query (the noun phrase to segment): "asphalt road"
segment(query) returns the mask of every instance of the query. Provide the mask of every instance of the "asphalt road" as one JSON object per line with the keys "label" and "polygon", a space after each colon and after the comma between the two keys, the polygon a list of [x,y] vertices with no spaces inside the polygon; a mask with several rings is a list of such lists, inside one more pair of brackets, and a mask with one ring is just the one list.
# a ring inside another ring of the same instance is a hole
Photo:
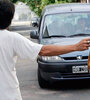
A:
{"label": "asphalt road", "polygon": [[[18,79],[19,79],[21,92],[22,94],[23,100],[90,100],[90,81],[74,81],[70,82],[70,80],[68,83],[68,81],[61,83],[63,84],[59,83],[54,86],[54,87],[47,89],[41,89],[38,84],[37,77],[37,63],[35,62],[30,61],[26,59],[24,60],[18,59],[16,66]],[[29,38],[29,34],[27,37]]]}

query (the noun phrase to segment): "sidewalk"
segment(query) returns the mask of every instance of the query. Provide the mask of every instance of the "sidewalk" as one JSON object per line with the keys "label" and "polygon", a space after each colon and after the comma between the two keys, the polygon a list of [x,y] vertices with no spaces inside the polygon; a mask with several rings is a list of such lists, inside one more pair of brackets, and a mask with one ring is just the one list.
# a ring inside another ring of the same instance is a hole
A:
{"label": "sidewalk", "polygon": [[31,21],[13,21],[11,24],[11,26],[18,26],[23,25],[27,25],[31,26]]}

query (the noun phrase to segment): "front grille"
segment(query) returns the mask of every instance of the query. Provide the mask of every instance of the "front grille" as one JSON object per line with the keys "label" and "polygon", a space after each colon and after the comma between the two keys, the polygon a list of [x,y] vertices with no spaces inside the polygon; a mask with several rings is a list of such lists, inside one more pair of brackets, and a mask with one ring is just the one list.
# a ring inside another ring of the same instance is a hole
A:
{"label": "front grille", "polygon": [[[77,60],[77,57],[64,57],[64,60]],[[88,59],[88,56],[84,56],[83,55],[82,60],[87,59]]]}

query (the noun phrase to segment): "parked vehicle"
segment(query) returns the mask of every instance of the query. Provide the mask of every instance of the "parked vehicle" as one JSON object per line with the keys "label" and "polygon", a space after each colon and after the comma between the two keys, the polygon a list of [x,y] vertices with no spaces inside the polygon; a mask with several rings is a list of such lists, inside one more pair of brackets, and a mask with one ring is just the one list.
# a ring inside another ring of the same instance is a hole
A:
{"label": "parked vehicle", "polygon": [[39,18],[38,17],[34,17],[31,19],[31,23],[33,27],[38,27],[39,23]]}
{"label": "parked vehicle", "polygon": [[[56,5],[50,5],[44,8],[40,20],[39,28],[38,32],[36,31],[32,31],[30,35],[31,37],[35,39],[36,38],[38,39],[40,44],[47,45],[47,44],[58,45],[69,45],[74,44],[80,41],[81,39],[86,38],[90,38],[90,4],[60,4]],[[38,61],[38,81],[41,88],[45,88],[46,86],[52,82],[56,81],[67,80],[77,80],[90,79],[90,74],[88,70],[88,58],[89,50],[85,50],[87,51],[79,51],[61,55],[49,57],[50,56],[39,56]]]}

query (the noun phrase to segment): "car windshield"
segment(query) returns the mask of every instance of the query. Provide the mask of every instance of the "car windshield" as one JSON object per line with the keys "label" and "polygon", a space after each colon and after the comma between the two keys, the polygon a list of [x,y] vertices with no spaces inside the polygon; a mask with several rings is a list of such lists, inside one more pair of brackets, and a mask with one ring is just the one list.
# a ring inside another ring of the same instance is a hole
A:
{"label": "car windshield", "polygon": [[[90,13],[82,13],[78,12],[80,13],[68,13],[64,14],[66,13],[60,14],[54,14],[45,16],[44,26],[43,33],[43,38],[47,38],[55,36],[56,37],[61,37],[59,36],[64,37],[71,36],[69,37],[74,36],[82,36],[86,34],[86,36],[90,34]],[[80,35],[81,34],[83,35]]]}

